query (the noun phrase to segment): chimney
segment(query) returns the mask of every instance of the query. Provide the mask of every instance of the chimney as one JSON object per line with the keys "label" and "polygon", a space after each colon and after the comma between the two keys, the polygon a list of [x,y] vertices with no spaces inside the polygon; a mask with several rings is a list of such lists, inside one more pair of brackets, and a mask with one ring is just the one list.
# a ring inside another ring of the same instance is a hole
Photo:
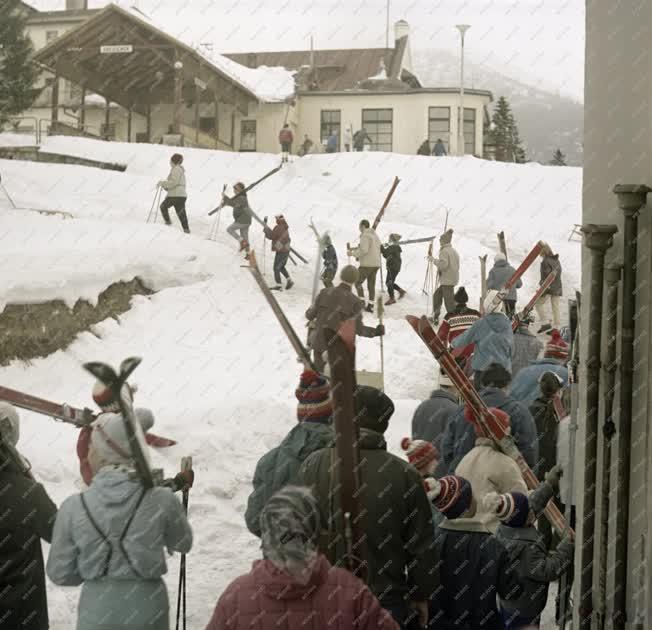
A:
{"label": "chimney", "polygon": [[[410,28],[408,22],[402,19],[394,23],[395,45],[395,49],[398,49],[399,41],[403,38],[407,38],[402,63],[401,70],[404,69],[412,73],[412,61],[409,34],[410,36]],[[397,78],[400,78],[400,72]]]}
{"label": "chimney", "polygon": [[66,0],[66,10],[84,10],[88,8],[87,4],[87,0]]}

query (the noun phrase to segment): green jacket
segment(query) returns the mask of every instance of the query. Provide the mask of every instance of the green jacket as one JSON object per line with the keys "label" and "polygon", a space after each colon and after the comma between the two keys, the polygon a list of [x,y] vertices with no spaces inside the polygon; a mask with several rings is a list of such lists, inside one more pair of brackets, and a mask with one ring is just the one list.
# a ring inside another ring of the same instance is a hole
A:
{"label": "green jacket", "polygon": [[[361,505],[364,520],[362,531],[366,532],[366,559],[369,565],[368,586],[384,607],[399,605],[407,598],[416,601],[427,601],[439,584],[431,509],[419,473],[405,461],[387,452],[385,439],[380,433],[362,429],[360,437],[360,459]],[[337,536],[332,530],[341,531],[337,496],[330,497],[331,488],[335,488],[337,484],[332,482],[329,469],[334,458],[334,449],[328,448],[315,453],[306,459],[300,471],[300,482],[314,489],[321,510],[323,526],[331,530],[322,533],[320,540],[321,551],[341,566],[345,550],[339,540],[328,549],[328,542]],[[333,510],[328,509],[332,502]]]}
{"label": "green jacket", "polygon": [[259,520],[263,508],[271,496],[286,485],[298,482],[298,473],[302,463],[311,454],[332,444],[334,437],[330,424],[319,422],[304,422],[296,425],[283,440],[280,445],[267,453],[258,461],[255,471],[253,481],[254,491],[249,495],[245,516],[246,525],[250,532],[256,536],[261,537],[261,532]]}

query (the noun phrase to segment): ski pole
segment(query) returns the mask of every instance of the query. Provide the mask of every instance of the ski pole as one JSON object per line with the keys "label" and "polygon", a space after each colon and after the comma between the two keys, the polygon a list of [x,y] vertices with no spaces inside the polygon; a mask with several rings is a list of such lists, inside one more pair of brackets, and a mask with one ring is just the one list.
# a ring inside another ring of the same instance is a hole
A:
{"label": "ski pole", "polygon": [[[153,211],[154,213],[154,208],[156,207],[160,189],[160,186],[157,185],[154,196],[153,201],[148,214],[147,217],[146,223],[149,223],[152,217]],[[154,222],[157,221],[155,217]]]}
{"label": "ski pole", "polygon": [[14,209],[17,209],[17,207],[4,185],[0,182],[0,186],[11,205]]}
{"label": "ski pole", "polygon": [[[179,581],[177,603],[176,626],[176,630],[179,630],[181,614],[182,612],[182,629],[186,630],[186,555],[184,552],[181,556],[180,564]],[[182,502],[185,513],[187,517],[188,510],[189,492],[189,487],[185,486],[182,490]],[[183,457],[181,463],[181,472],[192,470],[192,457]]]}
{"label": "ski pole", "polygon": [[[382,260],[379,268],[381,285],[380,294],[377,300],[377,308],[379,323],[382,327],[383,323],[384,308],[383,299],[383,277]],[[382,384],[381,391],[384,391],[384,335],[380,335],[380,351]]]}
{"label": "ski pole", "polygon": [[[266,276],[266,251],[265,234],[263,230],[263,240],[262,244],[263,254],[263,276]],[[263,219],[264,229],[267,225],[268,218],[266,215]]]}
{"label": "ski pole", "polygon": [[[218,232],[219,232],[220,218],[222,213],[218,211],[217,216],[218,214],[215,224],[215,230],[214,239],[212,240],[216,240]],[[222,193],[222,197],[224,196],[227,186],[225,183],[223,186]]]}

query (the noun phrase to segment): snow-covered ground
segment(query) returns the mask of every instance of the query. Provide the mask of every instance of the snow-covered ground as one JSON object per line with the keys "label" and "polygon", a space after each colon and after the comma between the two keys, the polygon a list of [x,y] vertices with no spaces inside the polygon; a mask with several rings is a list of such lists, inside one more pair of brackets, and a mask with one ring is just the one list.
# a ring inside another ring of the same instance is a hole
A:
{"label": "snow-covered ground", "polygon": [[[127,164],[125,173],[82,167],[0,160],[2,182],[19,208],[61,210],[73,214],[73,220],[12,209],[0,191],[0,305],[61,298],[71,305],[78,297],[93,301],[110,283],[138,276],[158,293],[134,298],[130,312],[99,324],[63,352],[25,364],[16,362],[0,370],[0,384],[79,406],[90,405],[92,379],[81,367],[83,361],[101,359],[116,364],[129,354],[145,359],[133,378],[138,385],[137,403],[155,410],[157,432],[180,440],[179,446],[154,453],[154,462],[171,476],[183,455],[193,455],[197,476],[190,500],[190,516],[197,539],[188,560],[188,604],[191,628],[202,628],[224,586],[258,555],[257,541],[245,530],[243,514],[256,460],[295,424],[295,388],[300,371],[290,347],[224,228],[231,220],[229,208],[223,214],[216,243],[206,239],[214,222],[206,213],[216,205],[223,184],[255,180],[278,164],[278,156],[184,149],[191,237],[174,228],[144,223],[154,198],[156,182],[167,175],[170,147],[50,137],[43,149]],[[510,259],[517,263],[539,238],[547,241],[562,255],[564,288],[569,295],[579,286],[580,245],[566,240],[573,224],[580,222],[581,170],[571,168],[507,165],[471,158],[435,158],[373,153],[306,156],[291,163],[249,194],[252,207],[261,216],[284,213],[290,225],[294,247],[312,263],[289,267],[297,286],[277,297],[300,335],[304,336],[304,312],[310,302],[315,244],[307,222],[331,233],[342,265],[346,263],[346,242],[356,242],[359,219],[375,217],[395,174],[402,180],[378,230],[383,241],[391,231],[409,238],[441,233],[447,210],[462,263],[462,280],[474,305],[479,298],[479,255],[496,253],[496,232],[505,229]],[[386,391],[398,403],[388,436],[390,449],[398,453],[400,437],[409,434],[411,412],[435,385],[435,363],[402,318],[405,314],[425,312],[423,289],[427,243],[403,247],[404,263],[399,282],[409,293],[399,304],[387,308],[385,348]],[[75,428],[24,412],[20,447],[57,503],[79,489]],[[62,630],[72,627],[79,589],[50,588],[51,629]],[[358,344],[358,368],[379,369],[379,341],[362,339]],[[250,238],[270,281],[272,253],[263,251],[262,229],[254,223]],[[522,298],[531,294],[538,284],[538,267],[525,274]],[[171,598],[175,596],[179,558],[170,559],[168,581]]]}

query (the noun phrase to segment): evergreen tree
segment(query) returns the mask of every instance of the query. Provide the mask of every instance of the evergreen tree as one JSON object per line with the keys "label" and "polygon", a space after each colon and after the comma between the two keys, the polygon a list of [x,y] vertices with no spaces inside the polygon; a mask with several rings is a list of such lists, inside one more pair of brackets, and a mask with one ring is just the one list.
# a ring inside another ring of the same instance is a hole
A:
{"label": "evergreen tree", "polygon": [[495,149],[495,161],[512,162],[516,162],[521,163],[525,162],[525,154],[519,134],[518,127],[507,99],[502,95],[498,100],[497,104],[492,116],[492,125],[491,136]]}
{"label": "evergreen tree", "polygon": [[554,151],[552,159],[549,163],[549,165],[560,166],[566,166],[566,157],[561,151],[559,147]]}
{"label": "evergreen tree", "polygon": [[19,0],[0,0],[0,52],[0,125],[6,123],[9,117],[19,114],[30,107],[41,90],[33,87],[39,75],[38,70],[32,62],[33,46],[26,32],[26,17],[21,9]]}

